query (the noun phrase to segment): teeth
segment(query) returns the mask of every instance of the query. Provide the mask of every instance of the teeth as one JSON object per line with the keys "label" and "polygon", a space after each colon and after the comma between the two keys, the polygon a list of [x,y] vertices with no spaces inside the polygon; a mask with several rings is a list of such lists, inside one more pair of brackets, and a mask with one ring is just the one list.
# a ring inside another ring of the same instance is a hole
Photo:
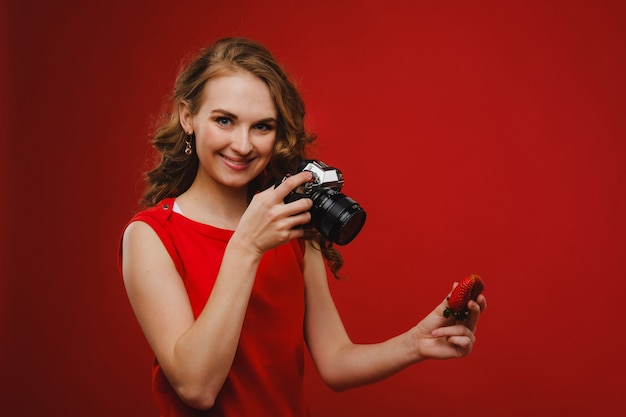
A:
{"label": "teeth", "polygon": [[225,159],[234,164],[243,165],[247,164],[250,161],[248,160],[236,160],[226,157],[224,157]]}

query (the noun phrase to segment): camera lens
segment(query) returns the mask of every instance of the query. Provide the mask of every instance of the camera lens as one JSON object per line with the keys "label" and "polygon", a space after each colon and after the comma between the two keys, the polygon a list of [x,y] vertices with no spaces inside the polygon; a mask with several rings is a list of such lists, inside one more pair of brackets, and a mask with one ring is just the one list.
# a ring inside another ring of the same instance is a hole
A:
{"label": "camera lens", "polygon": [[341,193],[331,190],[325,189],[316,193],[312,196],[313,206],[311,210],[312,220],[315,226],[322,234],[335,243],[342,245],[346,245],[355,238],[362,228],[366,218],[366,213],[357,202]]}

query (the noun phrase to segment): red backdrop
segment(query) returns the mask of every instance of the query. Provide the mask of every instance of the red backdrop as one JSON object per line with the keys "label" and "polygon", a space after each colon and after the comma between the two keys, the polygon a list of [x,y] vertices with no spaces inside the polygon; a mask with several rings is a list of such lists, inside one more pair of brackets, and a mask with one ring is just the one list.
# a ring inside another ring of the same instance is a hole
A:
{"label": "red backdrop", "polygon": [[331,283],[337,305],[355,342],[377,341],[407,329],[434,307],[456,279],[473,272],[484,276],[490,306],[480,323],[477,346],[470,357],[455,361],[422,363],[376,385],[337,394],[323,386],[313,371],[306,376],[313,416],[449,416],[461,411],[466,416],[618,415],[625,413],[623,296],[626,292],[626,168],[626,77],[626,3],[619,1],[311,1],[150,2],[88,1],[2,3],[2,195],[0,408],[6,416],[157,416],[150,394],[150,352],[129,307],[116,266],[116,245],[123,225],[133,213],[140,191],[152,117],[159,112],[182,56],[221,36],[247,36],[265,43],[285,65],[299,85],[308,107],[308,126],[319,135],[315,156],[345,171],[345,191],[368,211],[368,220],[360,236],[343,250],[348,280]]}

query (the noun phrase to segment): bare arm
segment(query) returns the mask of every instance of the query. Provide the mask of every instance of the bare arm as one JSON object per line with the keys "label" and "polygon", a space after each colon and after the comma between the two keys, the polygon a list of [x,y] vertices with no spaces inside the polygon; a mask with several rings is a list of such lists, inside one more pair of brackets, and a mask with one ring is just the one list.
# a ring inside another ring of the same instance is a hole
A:
{"label": "bare arm", "polygon": [[425,318],[416,326],[406,332],[382,342],[374,344],[354,344],[348,336],[333,301],[328,287],[324,263],[318,251],[308,245],[305,256],[306,308],[305,330],[308,344],[314,361],[323,380],[333,389],[339,391],[376,382],[388,377],[411,365],[427,359],[445,359],[465,356],[469,354],[475,340],[474,332],[481,309],[487,307],[484,296],[479,297],[478,303],[474,302],[469,303],[471,315],[466,324],[455,324],[453,320],[444,318],[445,299]]}
{"label": "bare arm", "polygon": [[220,269],[210,296],[203,310],[195,321],[184,285],[169,255],[154,231],[144,222],[133,222],[126,230],[123,239],[123,276],[129,299],[146,337],[168,379],[181,398],[192,407],[206,409],[211,407],[231,368],[258,266],[265,251],[302,235],[302,230],[293,227],[310,221],[310,200],[304,199],[286,205],[281,202],[287,193],[300,182],[308,180],[307,174],[291,177],[278,188],[264,191],[254,198],[227,246]]}

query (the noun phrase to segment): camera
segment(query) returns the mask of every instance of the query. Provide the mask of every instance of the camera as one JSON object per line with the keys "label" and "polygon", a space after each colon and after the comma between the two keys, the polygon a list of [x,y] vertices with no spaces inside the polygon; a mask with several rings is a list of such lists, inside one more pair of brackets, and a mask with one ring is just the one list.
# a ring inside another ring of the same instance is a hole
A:
{"label": "camera", "polygon": [[300,165],[298,172],[307,171],[312,172],[312,179],[294,189],[285,199],[285,204],[302,198],[310,198],[314,203],[310,210],[313,226],[326,238],[339,245],[346,245],[354,239],[362,228],[366,218],[366,213],[356,201],[340,192],[344,183],[342,172],[338,169],[330,166],[321,161],[313,160],[305,160]]}

